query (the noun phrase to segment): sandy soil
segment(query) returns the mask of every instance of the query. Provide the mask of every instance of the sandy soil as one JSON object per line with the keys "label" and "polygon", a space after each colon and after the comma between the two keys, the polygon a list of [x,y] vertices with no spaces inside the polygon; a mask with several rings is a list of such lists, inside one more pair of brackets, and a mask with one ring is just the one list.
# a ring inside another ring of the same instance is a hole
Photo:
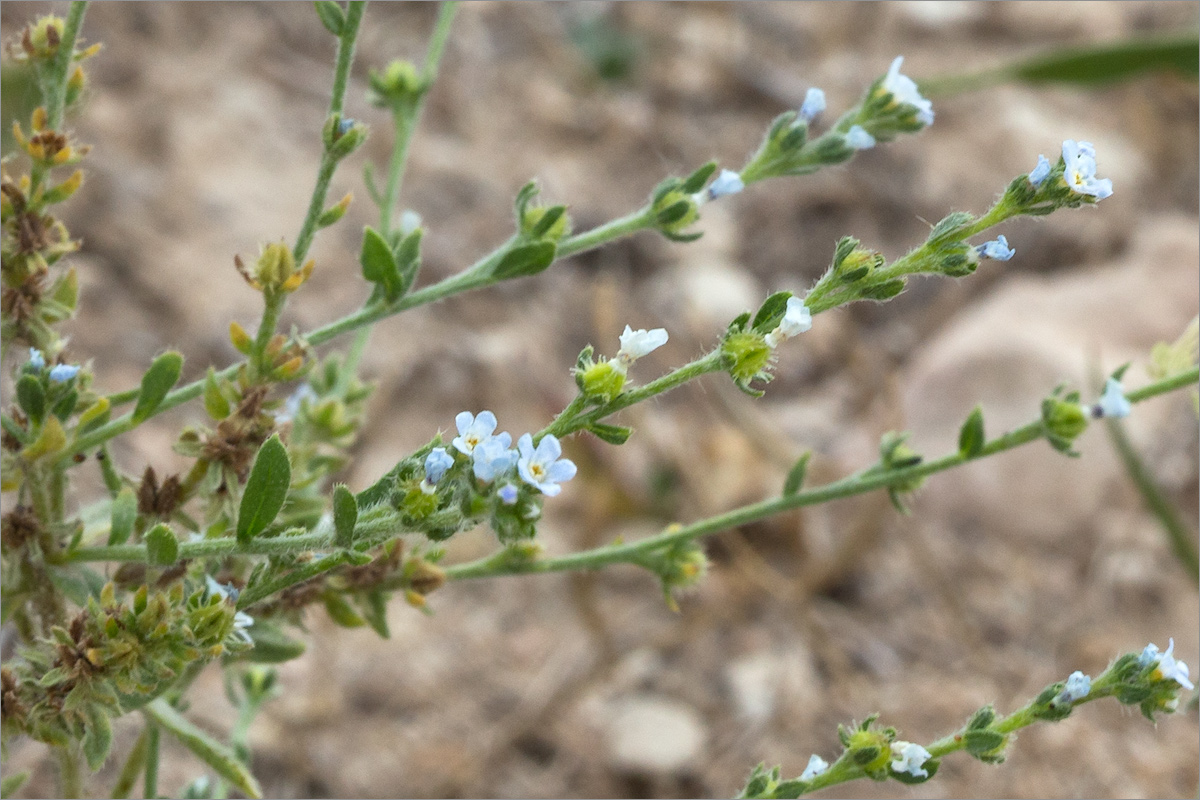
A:
{"label": "sandy soil", "polygon": [[[280,669],[287,690],[253,728],[256,768],[270,797],[529,796],[730,796],[760,759],[799,774],[812,752],[835,755],[835,725],[876,712],[918,742],[946,734],[987,701],[1006,711],[1076,668],[1096,675],[1114,655],[1175,636],[1177,655],[1195,665],[1200,647],[1198,595],[1117,465],[1100,429],[1082,439],[1083,460],[1070,462],[1045,447],[932,479],[903,518],[881,497],[865,497],[732,530],[709,540],[712,574],[671,613],[651,577],[626,567],[598,574],[492,580],[448,586],[431,598],[432,617],[395,603],[390,642],[310,614],[311,651]],[[705,210],[702,241],[680,246],[648,233],[556,266],[544,275],[418,309],[378,326],[364,368],[379,385],[348,482],[361,488],[465,409],[492,408],[509,431],[539,428],[575,391],[567,369],[587,342],[611,353],[622,325],[669,328],[672,341],[635,368],[643,380],[708,348],[732,316],[776,289],[803,289],[827,264],[837,237],[851,233],[894,258],[951,209],[982,211],[1007,182],[1068,138],[1093,140],[1117,194],[1097,207],[1004,226],[1018,256],[961,281],[920,280],[892,304],[835,311],[783,354],[767,397],[752,402],[717,375],[623,415],[637,433],[622,449],[580,438],[565,445],[582,472],[548,508],[541,539],[556,554],[638,535],[772,495],[795,456],[815,449],[811,481],[825,481],[870,463],[883,430],[911,428],[927,453],[947,451],[957,425],[981,399],[995,429],[1029,420],[1053,385],[1132,359],[1136,381],[1153,342],[1174,338],[1197,312],[1197,84],[1161,74],[1106,88],[1004,86],[936,100],[935,126],[809,178],[771,181]],[[585,229],[636,207],[661,178],[715,158],[736,168],[773,117],[821,85],[835,114],[900,53],[915,77],[977,70],[1049,49],[1196,26],[1196,2],[528,4],[464,4],[413,150],[402,202],[426,220],[425,281],[456,272],[509,234],[513,194],[531,177]],[[259,301],[232,269],[232,256],[296,234],[315,174],[334,45],[307,4],[103,3],[89,9],[85,35],[106,45],[92,67],[93,91],[75,126],[93,149],[88,180],[67,213],[82,240],[83,311],[72,327],[72,353],[93,361],[103,387],[127,388],[161,348],[182,349],[189,379],[234,357],[224,333],[231,318],[254,323]],[[1061,724],[1024,731],[1003,768],[952,757],[935,781],[912,789],[863,783],[838,787],[838,797],[1194,797],[1200,744],[1195,707],[1156,726],[1112,703],[1096,703]],[[435,12],[430,4],[370,6],[347,109],[375,129],[333,184],[359,198],[344,221],[316,241],[317,274],[289,308],[284,325],[307,329],[355,309],[365,295],[355,258],[362,227],[374,219],[358,174],[364,158],[382,162],[390,147],[384,114],[365,103],[366,70],[396,57],[419,59]],[[1197,522],[1197,422],[1182,396],[1139,406],[1130,430],[1188,520]],[[177,424],[202,413],[193,407],[136,432],[114,452],[128,470],[179,468],[169,448]],[[626,79],[605,82],[570,34],[598,21],[635,50]],[[205,675],[192,715],[218,733],[232,722],[214,674]],[[26,795],[50,792],[50,771],[35,746],[15,749],[11,766],[39,764]],[[161,784],[174,793],[202,767],[173,750]],[[453,560],[486,554],[493,538],[484,530],[455,541]],[[51,4],[9,2],[3,13],[5,33]],[[135,728],[123,725],[118,757],[131,745]]]}

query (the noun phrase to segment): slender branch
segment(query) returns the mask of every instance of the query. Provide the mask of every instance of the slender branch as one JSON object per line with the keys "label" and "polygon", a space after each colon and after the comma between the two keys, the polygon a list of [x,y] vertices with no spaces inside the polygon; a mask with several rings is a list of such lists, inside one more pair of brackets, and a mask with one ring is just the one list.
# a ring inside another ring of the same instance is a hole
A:
{"label": "slender branch", "polygon": [[52,130],[56,130],[60,127],[64,117],[67,86],[71,76],[71,66],[74,59],[76,44],[88,4],[85,0],[78,0],[72,2],[65,21],[53,65],[53,70],[48,83],[46,100],[47,126]]}

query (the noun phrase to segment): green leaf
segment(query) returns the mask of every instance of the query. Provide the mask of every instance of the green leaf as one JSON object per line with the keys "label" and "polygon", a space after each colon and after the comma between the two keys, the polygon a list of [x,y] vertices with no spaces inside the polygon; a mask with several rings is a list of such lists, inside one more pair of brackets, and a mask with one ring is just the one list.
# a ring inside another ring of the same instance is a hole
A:
{"label": "green leaf", "polygon": [[363,611],[363,617],[367,623],[381,638],[386,639],[390,638],[390,632],[386,616],[387,601],[390,594],[381,589],[374,589],[361,598],[361,603]]}
{"label": "green leaf", "polygon": [[18,404],[27,417],[35,424],[40,424],[45,414],[45,393],[38,376],[27,374],[20,378],[17,385],[17,392]]}
{"label": "green leaf", "polygon": [[267,621],[257,620],[247,631],[254,644],[253,649],[238,655],[239,659],[255,663],[273,664],[286,662],[302,655],[306,649],[306,643],[302,640],[291,638],[277,626]]}
{"label": "green leaf", "polygon": [[178,380],[182,371],[183,357],[179,352],[169,351],[156,358],[142,379],[141,388],[136,405],[132,415],[132,422],[137,425],[152,415]]}
{"label": "green leaf", "polygon": [[888,280],[859,289],[859,294],[861,298],[870,300],[883,301],[893,298],[902,292],[905,287],[905,281],[902,277]]}
{"label": "green leaf", "polygon": [[566,211],[566,205],[559,205],[545,209],[541,216],[529,231],[529,237],[533,239],[539,239],[543,237],[563,215]]}
{"label": "green leaf", "polygon": [[803,484],[806,474],[807,467],[812,455],[812,451],[808,451],[801,456],[790,470],[785,480],[782,493],[786,497],[794,495],[799,492]]}
{"label": "green leaf", "polygon": [[8,798],[17,792],[26,781],[31,773],[27,772],[21,772],[16,774],[5,776],[0,781],[0,797]]}
{"label": "green leaf", "polygon": [[366,625],[366,621],[354,609],[343,595],[328,590],[323,597],[326,611],[334,623],[344,628],[356,628]]}
{"label": "green leaf", "polygon": [[346,485],[339,484],[334,487],[333,494],[333,511],[336,534],[335,541],[338,547],[348,548],[353,544],[354,530],[358,514],[358,508],[355,498]]}
{"label": "green leaf", "polygon": [[335,36],[340,37],[344,29],[345,17],[343,9],[333,0],[315,0],[314,7],[323,25]]}
{"label": "green leaf", "polygon": [[377,231],[368,225],[364,230],[360,260],[363,275],[365,279],[382,287],[388,300],[393,301],[404,291],[397,261],[386,239]]}
{"label": "green leaf", "polygon": [[82,747],[88,766],[93,772],[99,770],[103,765],[111,748],[113,737],[112,725],[108,714],[98,706],[93,704],[88,707],[87,714],[89,723],[86,727],[82,743]]}
{"label": "green leaf", "polygon": [[502,280],[536,274],[548,268],[553,262],[555,258],[557,247],[555,243],[547,241],[542,241],[515,247],[505,254],[494,270],[493,275],[497,280]]}
{"label": "green leaf", "polygon": [[135,494],[131,488],[126,486],[119,491],[113,501],[111,512],[111,527],[108,542],[110,546],[124,544],[129,538],[133,531],[137,516],[137,502]]}
{"label": "green leaf", "polygon": [[986,439],[985,435],[983,413],[980,406],[976,406],[961,427],[958,446],[960,454],[965,457],[970,458],[977,456],[981,451]]}
{"label": "green leaf", "polygon": [[760,333],[768,333],[778,326],[785,313],[788,300],[793,296],[791,292],[781,291],[773,294],[765,300],[756,314],[751,325],[752,329]]}
{"label": "green leaf", "polygon": [[275,519],[282,507],[290,485],[291,471],[287,450],[276,434],[266,441],[258,451],[243,493],[239,509],[236,533],[239,542],[245,544],[266,529]]}
{"label": "green leaf", "polygon": [[965,748],[969,753],[976,756],[989,754],[1003,746],[1007,740],[1003,733],[987,729],[971,729],[963,733]]}
{"label": "green leaf", "polygon": [[151,565],[162,566],[169,566],[174,564],[178,559],[179,544],[175,534],[166,523],[158,523],[144,537],[146,545],[148,561]]}
{"label": "green leaf", "polygon": [[719,164],[715,161],[709,161],[690,174],[682,183],[680,190],[688,194],[694,194],[704,187],[711,175],[716,172]]}
{"label": "green leaf", "polygon": [[189,750],[250,798],[262,798],[261,787],[232,749],[214,739],[208,734],[188,721],[163,698],[159,698],[144,706],[144,713],[151,717],[159,726],[170,733]]}
{"label": "green leaf", "polygon": [[632,431],[629,427],[612,425],[600,423],[592,423],[585,428],[599,438],[607,443],[615,445],[620,445],[625,443],[631,435]]}
{"label": "green leaf", "polygon": [[398,242],[395,253],[402,284],[402,294],[407,292],[414,283],[421,264],[420,247],[423,234],[423,228],[417,228]]}

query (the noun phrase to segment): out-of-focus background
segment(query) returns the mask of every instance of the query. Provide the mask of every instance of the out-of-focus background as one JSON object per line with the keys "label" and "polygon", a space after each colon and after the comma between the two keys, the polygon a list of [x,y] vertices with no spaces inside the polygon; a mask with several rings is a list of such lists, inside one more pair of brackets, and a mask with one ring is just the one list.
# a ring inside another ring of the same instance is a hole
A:
{"label": "out-of-focus background", "polygon": [[[1006,711],[1077,668],[1096,675],[1114,655],[1175,637],[1175,655],[1195,665],[1200,642],[1197,591],[1123,473],[1101,426],[1092,426],[1073,461],[1040,444],[929,480],[904,518],[880,494],[778,517],[710,538],[711,575],[671,613],[650,575],[625,567],[594,574],[496,579],[448,586],[431,596],[429,617],[397,601],[389,612],[392,640],[338,627],[313,609],[310,652],[279,669],[287,691],[253,727],[254,765],[270,797],[526,796],[731,796],[760,759],[798,775],[812,753],[836,755],[835,725],[878,711],[907,738],[924,742],[953,730],[985,702]],[[1098,206],[1003,226],[1017,256],[962,280],[916,279],[897,301],[832,311],[783,349],[766,398],[748,399],[717,374],[622,415],[636,435],[620,449],[581,437],[564,444],[581,473],[547,507],[540,539],[555,554],[642,535],[776,493],[792,460],[811,447],[810,482],[824,482],[871,463],[884,430],[905,428],[930,456],[955,448],[958,425],[980,401],[993,434],[1035,418],[1042,397],[1064,380],[1095,396],[1095,374],[1132,360],[1126,386],[1142,384],[1150,346],[1177,337],[1198,310],[1198,86],[1180,75],[1158,74],[1104,87],[1006,85],[935,99],[936,124],[811,177],[773,180],[703,209],[703,240],[682,246],[647,232],[530,278],[414,310],[377,326],[363,369],[379,385],[348,482],[359,490],[464,410],[493,409],[507,431],[538,429],[572,397],[574,356],[588,343],[611,355],[623,325],[668,328],[671,342],[634,368],[644,381],[710,348],[731,318],[777,289],[803,290],[828,263],[837,238],[850,233],[894,258],[924,239],[928,226],[952,210],[983,211],[1008,182],[1070,138],[1093,141],[1116,193]],[[827,91],[830,121],[900,54],[915,79],[975,71],[1058,48],[1196,28],[1196,2],[542,3],[464,3],[412,152],[402,202],[425,222],[424,281],[460,270],[508,236],[515,191],[536,176],[548,201],[569,203],[579,231],[636,208],[659,180],[713,159],[737,169],[777,113],[798,105],[810,85]],[[87,12],[85,37],[105,44],[75,130],[92,145],[88,179],[65,213],[81,239],[82,312],[71,326],[71,354],[94,363],[100,387],[124,390],[165,347],[186,354],[185,379],[234,360],[227,323],[255,324],[260,301],[233,270],[232,256],[297,233],[315,176],[335,45],[308,3],[98,3]],[[1194,797],[1200,748],[1195,705],[1155,726],[1111,701],[1022,732],[1003,768],[953,756],[913,797]],[[364,102],[367,69],[401,56],[419,62],[437,9],[431,4],[378,4],[368,7],[346,112],[372,126],[372,137],[335,177],[332,194],[356,193],[348,216],[316,240],[317,273],[290,305],[283,325],[307,330],[356,308],[367,294],[355,259],[363,225],[375,220],[359,175],[364,158],[383,163],[391,147],[386,114]],[[1182,393],[1139,405],[1127,425],[1137,447],[1191,525],[1197,521],[1197,419]],[[123,439],[113,453],[127,470],[176,471],[172,427],[203,414],[190,407]],[[200,681],[189,716],[218,734],[233,722],[215,669]],[[27,795],[53,791],[40,746],[14,747],[8,770],[36,765]],[[174,793],[203,769],[186,752],[170,750],[159,785]],[[496,545],[486,529],[454,541],[450,560],[480,557]],[[9,2],[2,16],[6,36],[30,18],[60,5]],[[837,796],[885,797],[902,790],[862,782],[837,788]],[[126,720],[108,774],[132,744],[134,725]]]}

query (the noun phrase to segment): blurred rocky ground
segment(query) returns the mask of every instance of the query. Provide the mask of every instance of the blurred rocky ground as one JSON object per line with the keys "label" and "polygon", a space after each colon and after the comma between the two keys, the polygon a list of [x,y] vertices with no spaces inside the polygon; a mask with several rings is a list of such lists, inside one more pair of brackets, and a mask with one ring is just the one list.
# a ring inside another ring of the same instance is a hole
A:
{"label": "blurred rocky ground", "polygon": [[[1115,654],[1176,638],[1176,654],[1194,665],[1200,644],[1198,596],[1095,425],[1071,460],[1040,444],[929,480],[905,518],[875,495],[781,516],[711,538],[712,573],[672,614],[651,577],[633,569],[452,584],[431,597],[431,617],[395,603],[389,642],[310,613],[311,651],[280,669],[287,691],[251,729],[256,769],[272,797],[526,796],[731,796],[760,759],[798,775],[812,753],[835,755],[835,724],[875,712],[918,742],[948,733],[985,702],[1007,711],[1076,668],[1096,675]],[[377,326],[363,368],[379,384],[348,481],[360,489],[464,410],[493,409],[507,430],[537,429],[571,398],[574,357],[586,343],[612,353],[622,326],[669,328],[671,342],[635,367],[642,381],[709,348],[732,317],[778,289],[801,290],[825,269],[838,236],[850,234],[896,258],[950,210],[982,211],[1008,182],[1069,138],[1093,141],[1116,193],[1097,207],[1004,224],[1017,256],[960,281],[918,279],[894,303],[835,310],[781,352],[775,383],[755,402],[715,375],[622,415],[636,435],[621,449],[579,438],[565,444],[581,473],[548,507],[541,538],[555,554],[642,535],[776,493],[791,462],[807,448],[816,451],[809,481],[827,481],[872,462],[881,432],[905,428],[930,456],[954,448],[959,423],[981,402],[993,434],[1036,417],[1041,399],[1062,380],[1095,393],[1094,372],[1133,362],[1126,385],[1140,384],[1151,345],[1176,338],[1196,313],[1199,250],[1197,84],[1174,75],[1151,75],[1115,87],[1005,86],[937,99],[935,125],[811,177],[771,181],[704,209],[701,241],[679,246],[648,232],[556,266],[543,275],[417,309]],[[513,195],[531,177],[585,229],[636,208],[663,175],[684,173],[712,157],[736,169],[774,116],[823,86],[833,118],[900,54],[916,79],[978,70],[1053,49],[1196,27],[1196,2],[545,3],[464,3],[413,149],[402,202],[426,223],[424,281],[458,271],[509,235]],[[70,229],[82,238],[83,311],[72,327],[71,353],[94,362],[102,387],[127,388],[162,348],[182,349],[187,379],[236,357],[225,335],[231,319],[255,323],[259,299],[233,271],[232,256],[296,234],[315,176],[334,45],[307,3],[103,3],[89,9],[84,34],[105,44],[77,130],[93,148],[88,181],[69,207]],[[1107,701],[1022,733],[1003,768],[954,757],[911,797],[1194,797],[1200,742],[1195,708],[1155,726]],[[355,192],[348,217],[316,240],[317,273],[290,306],[283,324],[305,330],[355,309],[365,296],[356,258],[362,226],[375,218],[358,174],[364,158],[382,163],[391,148],[385,114],[365,104],[366,71],[399,56],[419,60],[436,11],[431,4],[375,4],[369,7],[346,111],[373,127],[371,140],[337,175],[332,193]],[[1180,394],[1139,405],[1128,426],[1138,448],[1190,522],[1197,521],[1197,421]],[[186,408],[126,438],[113,453],[127,469],[177,470],[172,427],[203,412]],[[203,677],[190,714],[218,733],[232,724],[215,671]],[[15,748],[8,769],[39,764],[28,793],[51,791],[40,747]],[[202,767],[173,749],[159,785],[177,790]],[[450,559],[478,557],[495,545],[488,530],[456,540]],[[5,33],[55,4],[8,2],[2,15]],[[838,787],[837,796],[885,797],[899,789],[862,783]],[[128,724],[116,755],[133,745]]]}

